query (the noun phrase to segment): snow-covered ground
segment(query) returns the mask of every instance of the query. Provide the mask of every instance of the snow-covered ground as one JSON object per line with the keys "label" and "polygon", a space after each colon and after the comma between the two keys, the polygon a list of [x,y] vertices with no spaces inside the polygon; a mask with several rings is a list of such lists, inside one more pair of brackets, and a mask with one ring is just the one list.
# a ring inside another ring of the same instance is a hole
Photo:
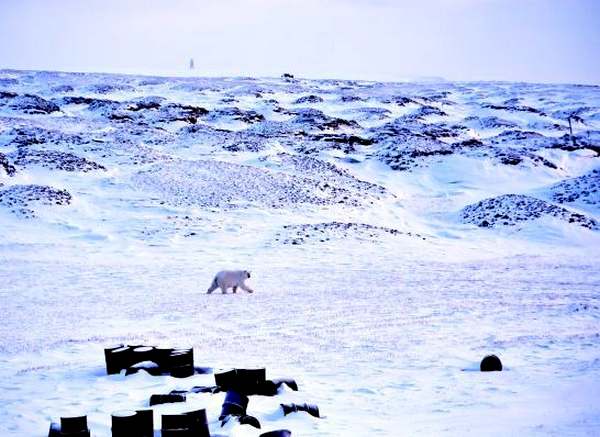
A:
{"label": "snow-covered ground", "polygon": [[[47,436],[49,423],[67,415],[87,414],[93,435],[110,436],[110,414],[116,410],[146,408],[150,395],[214,383],[212,374],[181,379],[145,375],[105,375],[103,348],[118,343],[194,347],[196,365],[215,368],[266,367],[268,377],[295,377],[300,389],[271,397],[251,397],[248,412],[260,419],[262,430],[231,422],[222,429],[217,419],[224,394],[190,394],[185,404],[155,405],[155,428],[160,428],[160,414],[206,408],[214,435],[256,436],[269,430],[287,428],[296,436],[383,435],[598,435],[600,431],[600,198],[600,87],[506,83],[396,83],[236,78],[167,78],[0,70],[0,435]],[[204,294],[215,272],[227,268],[251,270],[254,294]],[[280,402],[316,403],[325,417],[319,420],[303,413],[282,416]],[[489,352],[499,355],[506,369],[502,372],[479,373],[479,360]],[[570,115],[575,138],[568,135]]]}

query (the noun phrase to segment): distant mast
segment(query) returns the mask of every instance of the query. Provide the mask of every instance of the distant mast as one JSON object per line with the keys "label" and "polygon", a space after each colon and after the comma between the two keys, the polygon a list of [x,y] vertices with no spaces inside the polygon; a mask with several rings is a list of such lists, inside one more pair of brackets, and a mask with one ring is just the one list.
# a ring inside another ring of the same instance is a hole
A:
{"label": "distant mast", "polygon": [[194,69],[194,60],[192,57],[189,62],[189,69],[192,70]]}

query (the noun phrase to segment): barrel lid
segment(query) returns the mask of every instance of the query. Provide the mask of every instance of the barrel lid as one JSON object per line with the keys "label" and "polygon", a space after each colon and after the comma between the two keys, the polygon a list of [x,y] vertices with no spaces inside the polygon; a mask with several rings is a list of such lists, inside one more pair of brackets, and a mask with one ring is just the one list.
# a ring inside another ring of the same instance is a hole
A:
{"label": "barrel lid", "polygon": [[138,413],[136,411],[132,410],[120,410],[112,413],[111,416],[116,417],[129,417],[134,416]]}

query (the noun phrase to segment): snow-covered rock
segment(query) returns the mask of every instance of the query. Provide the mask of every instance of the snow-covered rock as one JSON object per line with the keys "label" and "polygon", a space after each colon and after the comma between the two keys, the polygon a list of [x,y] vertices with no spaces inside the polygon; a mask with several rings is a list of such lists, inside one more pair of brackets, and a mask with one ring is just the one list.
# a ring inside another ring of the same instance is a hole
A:
{"label": "snow-covered rock", "polygon": [[513,194],[507,194],[497,197],[483,200],[472,205],[467,206],[461,211],[463,220],[467,223],[472,223],[482,227],[513,226],[517,225],[521,222],[535,220],[543,216],[548,216],[555,217],[570,223],[574,223],[593,230],[600,230],[600,225],[596,220],[579,213],[573,212],[540,199],[529,196]]}

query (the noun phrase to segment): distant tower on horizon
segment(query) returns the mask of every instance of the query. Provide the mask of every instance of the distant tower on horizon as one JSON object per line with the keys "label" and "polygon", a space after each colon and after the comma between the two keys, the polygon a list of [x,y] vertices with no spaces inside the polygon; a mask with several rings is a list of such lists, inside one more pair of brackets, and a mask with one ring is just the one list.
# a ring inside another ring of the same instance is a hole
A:
{"label": "distant tower on horizon", "polygon": [[192,58],[190,58],[189,65],[190,70],[193,70],[194,68],[194,59]]}

